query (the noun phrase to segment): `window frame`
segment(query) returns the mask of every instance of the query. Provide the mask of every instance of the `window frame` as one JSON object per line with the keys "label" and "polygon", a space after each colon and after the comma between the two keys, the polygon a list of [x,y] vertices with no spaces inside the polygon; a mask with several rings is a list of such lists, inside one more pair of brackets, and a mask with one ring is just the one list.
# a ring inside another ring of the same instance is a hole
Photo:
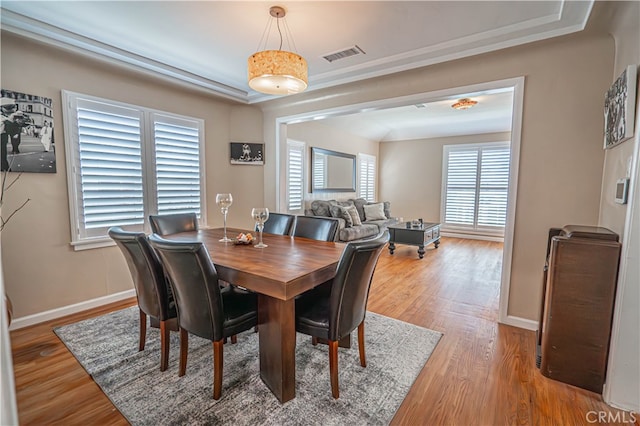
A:
{"label": "window frame", "polygon": [[124,229],[150,232],[148,215],[157,213],[157,199],[155,145],[154,125],[157,121],[193,125],[198,131],[198,138],[200,178],[200,226],[206,226],[206,205],[205,150],[204,119],[185,116],[155,109],[70,91],[62,90],[63,110],[63,119],[67,183],[71,232],[71,245],[76,251],[110,246],[115,244],[107,234],[87,232],[82,221],[82,203],[80,167],[80,152],[78,118],[78,104],[87,103],[102,104],[106,110],[117,111],[129,110],[133,116],[135,112],[140,120],[140,149],[142,173],[143,215],[143,224],[133,226],[123,226]]}
{"label": "window frame", "polygon": [[[443,145],[443,155],[442,172],[440,221],[444,232],[502,238],[504,237],[509,213],[509,197],[512,161],[511,156],[511,141],[505,141],[503,142],[493,142],[466,144]],[[466,151],[477,150],[479,159],[482,155],[482,149],[506,148],[509,152],[509,167],[507,171],[508,182],[505,191],[507,203],[505,207],[505,226],[485,226],[477,224],[478,220],[479,201],[482,178],[482,165],[478,159],[479,166],[476,173],[474,212],[474,225],[452,224],[445,221],[446,215],[448,188],[449,153],[453,151]]]}

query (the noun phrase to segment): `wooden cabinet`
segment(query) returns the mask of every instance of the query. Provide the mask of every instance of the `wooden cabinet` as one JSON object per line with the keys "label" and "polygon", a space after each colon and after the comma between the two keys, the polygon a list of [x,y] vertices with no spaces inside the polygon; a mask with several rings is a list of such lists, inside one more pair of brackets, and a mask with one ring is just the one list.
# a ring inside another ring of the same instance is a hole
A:
{"label": "wooden cabinet", "polygon": [[547,377],[601,394],[605,379],[620,254],[620,245],[617,234],[605,228],[569,225],[561,229],[551,229],[549,234],[547,263],[545,267],[543,301],[538,334],[539,351],[537,360],[542,374]]}

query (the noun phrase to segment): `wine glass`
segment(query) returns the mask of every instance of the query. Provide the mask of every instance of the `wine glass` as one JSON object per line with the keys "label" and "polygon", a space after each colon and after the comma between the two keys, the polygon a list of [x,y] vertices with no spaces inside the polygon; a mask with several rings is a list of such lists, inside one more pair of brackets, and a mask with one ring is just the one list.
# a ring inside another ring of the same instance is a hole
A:
{"label": "wine glass", "polygon": [[228,210],[231,205],[232,205],[233,199],[232,195],[229,193],[220,193],[216,195],[216,204],[219,206],[224,217],[224,237],[218,241],[223,242],[232,242],[233,240],[227,237],[227,227],[226,223]]}
{"label": "wine glass", "polygon": [[268,247],[265,243],[264,245],[262,238],[263,234],[264,222],[268,221],[269,216],[269,212],[268,208],[252,208],[252,216],[256,223],[259,233],[259,242],[253,247],[259,248],[263,248]]}

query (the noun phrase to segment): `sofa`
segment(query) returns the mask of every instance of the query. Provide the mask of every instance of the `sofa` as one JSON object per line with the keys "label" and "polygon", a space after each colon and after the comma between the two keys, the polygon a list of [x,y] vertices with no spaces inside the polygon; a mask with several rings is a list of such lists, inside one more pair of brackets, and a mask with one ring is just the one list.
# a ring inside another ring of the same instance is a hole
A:
{"label": "sofa", "polygon": [[341,201],[335,200],[314,200],[310,202],[309,207],[305,211],[305,215],[329,217],[337,218],[339,222],[339,226],[336,241],[347,242],[371,238],[386,230],[388,226],[398,223],[397,219],[392,217],[390,213],[390,202],[370,202],[361,198]]}

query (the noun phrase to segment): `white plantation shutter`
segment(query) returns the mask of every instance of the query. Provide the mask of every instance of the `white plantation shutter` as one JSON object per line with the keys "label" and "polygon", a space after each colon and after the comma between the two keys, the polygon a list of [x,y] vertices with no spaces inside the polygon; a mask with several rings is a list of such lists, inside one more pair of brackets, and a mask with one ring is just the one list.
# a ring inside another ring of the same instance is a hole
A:
{"label": "white plantation shutter", "polygon": [[148,214],[190,212],[201,215],[204,204],[202,193],[203,179],[201,165],[203,141],[203,121],[162,113],[139,107],[63,91],[63,98],[66,106],[64,118],[65,125],[69,197],[72,229],[72,244],[77,250],[113,244],[107,233],[108,227],[121,226],[128,230],[144,231],[148,226]]}
{"label": "white plantation shutter", "polygon": [[200,159],[199,132],[198,123],[156,115],[154,119],[154,132],[157,188],[157,210],[160,215],[165,214],[194,212],[200,217],[201,190],[200,185]]}
{"label": "white plantation shutter", "polygon": [[287,187],[286,191],[287,201],[287,208],[289,212],[297,212],[303,210],[304,186],[304,165],[305,143],[291,140],[287,140],[287,167],[286,171],[287,181]]}
{"label": "white plantation shutter", "polygon": [[368,154],[358,154],[359,168],[359,179],[358,196],[368,201],[372,202],[376,200],[375,189],[376,191],[376,157]]}
{"label": "white plantation shutter", "polygon": [[77,114],[79,166],[77,170],[81,195],[80,216],[82,235],[88,237],[103,235],[110,226],[140,225],[141,230],[144,222],[144,209],[141,141],[141,113],[135,110],[83,100],[78,102]]}
{"label": "white plantation shutter", "polygon": [[313,189],[324,189],[328,180],[327,173],[327,155],[314,151],[313,158]]}
{"label": "white plantation shutter", "polygon": [[478,213],[478,226],[500,227],[504,227],[506,222],[507,202],[509,177],[510,157],[510,152],[509,147],[500,147],[496,148],[488,148],[482,150],[481,166],[481,174],[479,190]]}
{"label": "white plantation shutter", "polygon": [[467,229],[479,232],[503,233],[506,219],[510,158],[510,149],[508,143],[474,145],[452,145],[444,147],[443,190],[443,222],[445,229]]}

